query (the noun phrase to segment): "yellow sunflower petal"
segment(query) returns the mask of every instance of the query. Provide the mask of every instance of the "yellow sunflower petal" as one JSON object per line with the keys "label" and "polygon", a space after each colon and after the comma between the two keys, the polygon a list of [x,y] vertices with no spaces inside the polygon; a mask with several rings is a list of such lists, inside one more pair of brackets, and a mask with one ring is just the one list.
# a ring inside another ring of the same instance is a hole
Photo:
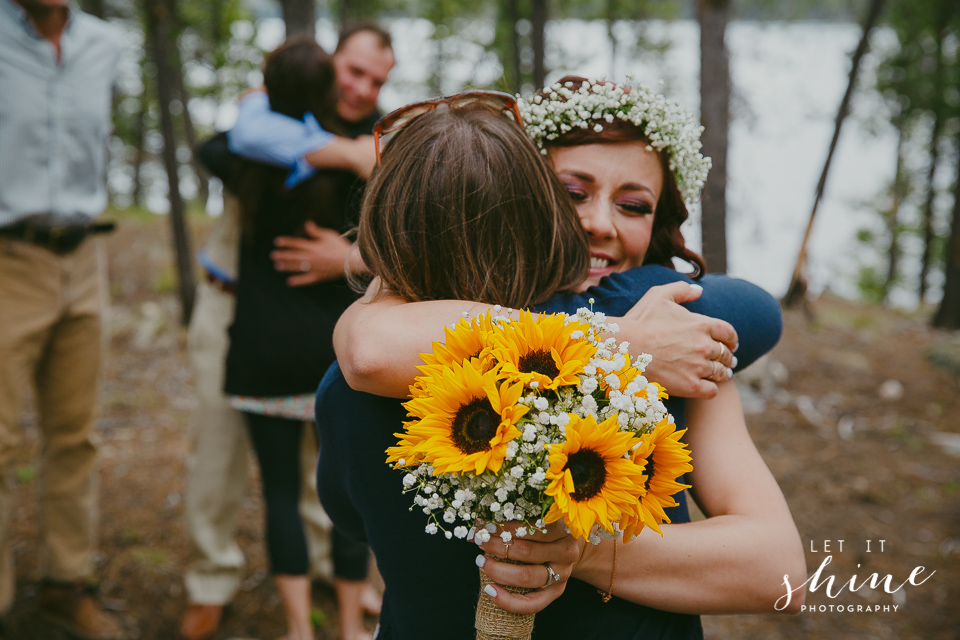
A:
{"label": "yellow sunflower petal", "polygon": [[616,414],[598,425],[592,416],[582,419],[571,413],[571,419],[566,428],[566,441],[550,446],[550,465],[546,475],[549,483],[545,493],[555,499],[548,515],[555,521],[562,518],[575,537],[586,537],[595,523],[612,532],[612,524],[636,505],[643,489],[643,469],[623,456],[638,440],[630,433],[621,433],[618,429]]}

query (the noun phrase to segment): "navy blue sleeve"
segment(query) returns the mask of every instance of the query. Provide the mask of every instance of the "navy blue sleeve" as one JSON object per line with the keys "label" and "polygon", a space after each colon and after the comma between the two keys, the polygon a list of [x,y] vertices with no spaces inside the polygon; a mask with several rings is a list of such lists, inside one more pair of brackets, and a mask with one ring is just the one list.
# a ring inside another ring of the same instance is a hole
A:
{"label": "navy blue sleeve", "polygon": [[751,364],[768,352],[779,342],[783,327],[782,311],[778,300],[758,286],[746,281],[721,275],[706,275],[698,282],[705,288],[701,298],[683,306],[694,312],[724,320],[733,325],[739,336],[740,344],[736,354],[738,361],[736,372]]}
{"label": "navy blue sleeve", "polygon": [[343,430],[349,427],[337,423],[336,416],[330,415],[330,408],[337,406],[336,400],[341,393],[357,394],[346,385],[336,361],[329,368],[319,386],[316,397],[315,425],[320,445],[320,455],[317,468],[317,487],[321,504],[337,528],[348,537],[356,541],[366,541],[363,519],[350,499],[347,487],[347,475],[342,467],[343,459],[337,452],[344,450],[345,444],[339,441],[349,436]]}
{"label": "navy blue sleeve", "polygon": [[591,306],[588,299],[594,298],[593,309],[613,316],[622,316],[652,287],[679,281],[699,284],[705,289],[700,299],[681,305],[693,312],[727,321],[736,329],[741,344],[736,354],[738,361],[737,371],[741,370],[772,349],[779,341],[782,331],[782,313],[778,301],[763,289],[749,282],[722,275],[706,275],[698,282],[672,269],[657,265],[647,265],[603,278],[599,284],[582,293],[568,293],[556,295],[537,307],[538,311],[571,313],[578,308]]}

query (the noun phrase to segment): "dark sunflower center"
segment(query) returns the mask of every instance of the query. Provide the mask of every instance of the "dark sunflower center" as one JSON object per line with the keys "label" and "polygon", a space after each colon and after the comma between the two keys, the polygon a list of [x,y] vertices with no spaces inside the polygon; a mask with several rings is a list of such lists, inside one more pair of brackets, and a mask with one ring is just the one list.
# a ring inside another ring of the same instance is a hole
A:
{"label": "dark sunflower center", "polygon": [[543,350],[537,350],[527,353],[519,358],[518,369],[521,373],[538,373],[551,378],[556,377],[559,373],[552,356],[550,352]]}
{"label": "dark sunflower center", "polygon": [[644,468],[644,473],[646,474],[646,478],[644,488],[645,492],[649,492],[651,480],[654,475],[654,460],[652,454],[646,459],[646,465]]}
{"label": "dark sunflower center", "polygon": [[565,469],[570,471],[574,485],[573,498],[577,501],[585,501],[598,494],[603,487],[607,473],[602,456],[592,449],[582,449],[569,456]]}
{"label": "dark sunflower center", "polygon": [[452,438],[457,447],[465,454],[470,454],[488,450],[490,446],[489,441],[496,433],[501,419],[487,398],[478,398],[460,407],[453,420],[452,431]]}

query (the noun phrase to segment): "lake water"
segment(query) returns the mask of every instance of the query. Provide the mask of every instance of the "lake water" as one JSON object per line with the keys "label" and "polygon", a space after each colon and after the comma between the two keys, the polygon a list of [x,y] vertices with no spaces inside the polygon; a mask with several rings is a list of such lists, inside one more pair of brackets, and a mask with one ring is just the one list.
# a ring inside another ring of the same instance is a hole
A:
{"label": "lake water", "polygon": [[[853,24],[733,22],[728,31],[734,97],[728,164],[728,246],[730,274],[753,281],[778,296],[786,290],[809,214],[849,72],[849,57],[859,38],[861,29]],[[827,289],[854,298],[860,265],[883,263],[881,258],[855,241],[859,228],[880,228],[876,211],[894,174],[896,138],[881,100],[871,91],[858,92],[835,156],[809,249],[809,279],[814,293]],[[699,31],[694,21],[649,22],[642,25],[646,38],[669,45],[661,55],[622,51],[613,62],[605,23],[557,20],[547,27],[549,81],[569,72],[621,80],[628,73],[649,85],[663,79],[663,93],[694,110],[699,102]],[[434,26],[423,20],[396,20],[388,24],[394,36],[398,63],[380,100],[385,111],[428,96],[428,81],[436,56],[436,44],[429,39]],[[481,84],[499,75],[498,63],[476,42],[492,37],[492,22],[466,23],[460,34],[445,39],[444,93],[455,92],[468,83]],[[258,25],[258,43],[269,50],[283,38],[282,21],[267,18]],[[336,37],[332,23],[318,22],[318,40],[331,48]],[[699,248],[698,211],[684,230],[690,246]],[[860,86],[871,87],[876,54],[866,58]],[[893,45],[893,34],[879,30],[872,40],[876,51]],[[633,37],[633,26],[625,23],[615,25],[622,43]],[[903,290],[893,300],[900,305],[915,305],[915,296]],[[228,127],[233,116],[229,105],[217,115],[218,124]],[[953,176],[940,175],[940,183],[949,184]],[[936,282],[930,297],[939,297]]]}

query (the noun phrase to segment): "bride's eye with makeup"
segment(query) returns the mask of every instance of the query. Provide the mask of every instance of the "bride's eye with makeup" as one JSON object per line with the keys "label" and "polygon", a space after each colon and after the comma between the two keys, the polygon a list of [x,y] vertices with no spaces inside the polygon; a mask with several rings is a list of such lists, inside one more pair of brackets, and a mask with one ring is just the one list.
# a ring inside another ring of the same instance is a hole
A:
{"label": "bride's eye with makeup", "polygon": [[580,202],[586,199],[587,195],[584,189],[576,185],[570,184],[565,185],[567,191],[571,198],[575,202]]}
{"label": "bride's eye with makeup", "polygon": [[630,200],[628,201],[623,201],[617,202],[617,206],[627,212],[633,215],[640,216],[654,213],[653,212],[653,207],[647,202]]}

